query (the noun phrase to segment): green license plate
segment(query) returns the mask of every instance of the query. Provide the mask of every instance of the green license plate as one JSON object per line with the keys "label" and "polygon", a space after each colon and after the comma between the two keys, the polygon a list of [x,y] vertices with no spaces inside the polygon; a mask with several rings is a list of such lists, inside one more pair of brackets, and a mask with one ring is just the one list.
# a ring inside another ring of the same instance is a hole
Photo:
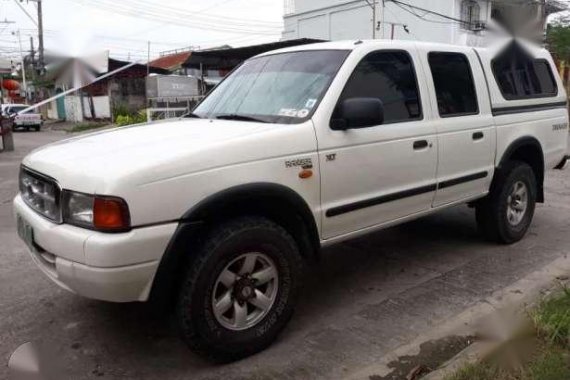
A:
{"label": "green license plate", "polygon": [[22,217],[18,215],[17,218],[17,224],[18,234],[20,238],[24,241],[30,250],[34,251],[34,234],[33,227],[26,222]]}

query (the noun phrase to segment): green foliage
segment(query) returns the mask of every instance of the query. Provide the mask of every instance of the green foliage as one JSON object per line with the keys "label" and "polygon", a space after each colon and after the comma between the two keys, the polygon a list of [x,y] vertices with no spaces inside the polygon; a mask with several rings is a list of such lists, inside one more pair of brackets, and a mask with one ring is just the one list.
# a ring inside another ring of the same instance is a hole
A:
{"label": "green foliage", "polygon": [[498,352],[483,362],[467,366],[445,380],[565,380],[570,379],[570,290],[565,290],[562,294],[544,301],[530,314],[536,329],[536,336],[532,335],[530,356],[522,354],[524,345],[521,345],[515,341],[510,342],[509,348],[514,349],[509,355],[510,358],[519,357],[513,362],[517,364],[510,363]]}
{"label": "green foliage", "polygon": [[70,129],[69,128],[68,133],[74,133],[83,132],[85,131],[97,129],[105,126],[107,124],[101,123],[96,123],[93,122],[89,123],[81,123],[74,126]]}
{"label": "green foliage", "polygon": [[543,302],[531,315],[539,335],[550,343],[557,343],[566,346],[570,345],[570,290],[565,290],[563,294]]}
{"label": "green foliage", "polygon": [[555,380],[570,379],[570,369],[568,357],[561,352],[553,350],[551,350],[544,353],[529,365],[527,378],[534,380]]}
{"label": "green foliage", "polygon": [[145,123],[147,120],[146,115],[139,113],[135,114],[119,115],[116,120],[116,124],[119,126],[125,126],[129,125]]}
{"label": "green foliage", "polygon": [[570,379],[570,370],[568,354],[553,346],[549,346],[540,354],[532,360],[516,369],[514,368],[507,368],[500,365],[493,365],[485,363],[470,365],[464,368],[452,376],[446,378],[445,380],[563,380]]}
{"label": "green foliage", "polygon": [[486,365],[469,365],[458,372],[454,375],[445,379],[446,380],[495,380],[499,379],[498,376],[497,369]]}
{"label": "green foliage", "polygon": [[120,103],[122,104],[114,104],[112,108],[113,118],[116,121],[119,116],[129,115],[133,114],[133,113],[126,104]]}
{"label": "green foliage", "polygon": [[547,39],[550,49],[559,59],[564,60],[570,60],[570,25],[566,19],[562,19],[553,23],[548,26],[547,35]]}
{"label": "green foliage", "polygon": [[129,125],[145,123],[147,121],[146,110],[142,110],[136,113],[129,113],[129,112],[122,114],[117,114],[115,117],[115,123],[119,126],[125,126]]}

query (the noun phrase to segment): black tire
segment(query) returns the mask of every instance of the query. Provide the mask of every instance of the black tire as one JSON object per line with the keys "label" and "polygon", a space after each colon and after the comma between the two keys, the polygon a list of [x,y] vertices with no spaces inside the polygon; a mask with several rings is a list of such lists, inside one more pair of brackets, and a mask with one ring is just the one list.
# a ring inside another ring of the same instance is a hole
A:
{"label": "black tire", "polygon": [[[286,325],[293,313],[301,285],[304,264],[296,242],[286,230],[268,219],[257,217],[242,217],[228,222],[211,230],[202,246],[190,263],[183,281],[177,305],[176,315],[182,337],[192,350],[200,355],[217,362],[227,362],[237,360],[254,354],[269,346]],[[265,316],[253,327],[240,331],[231,330],[223,326],[214,313],[212,301],[218,277],[226,267],[241,256],[251,252],[262,253],[271,259],[277,268],[278,276],[278,286],[275,301]]]}
{"label": "black tire", "polygon": [[40,132],[41,127],[42,126],[38,125],[34,127],[34,129],[36,132]]}
{"label": "black tire", "polygon": [[[518,161],[513,161],[507,163],[496,175],[489,195],[483,200],[479,202],[476,208],[476,218],[479,229],[486,238],[492,241],[504,244],[513,244],[523,239],[527,232],[533,220],[536,205],[537,193],[537,181],[533,170],[528,164]],[[516,224],[510,223],[507,215],[509,204],[509,197],[516,183],[521,183],[525,185],[527,190],[527,204],[526,209],[522,215],[522,220]]]}

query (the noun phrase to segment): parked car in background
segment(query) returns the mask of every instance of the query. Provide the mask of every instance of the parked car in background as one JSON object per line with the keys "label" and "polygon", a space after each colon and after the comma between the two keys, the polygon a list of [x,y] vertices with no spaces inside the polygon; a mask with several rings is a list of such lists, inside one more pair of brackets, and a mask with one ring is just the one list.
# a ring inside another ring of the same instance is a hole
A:
{"label": "parked car in background", "polygon": [[31,106],[23,104],[6,104],[2,106],[2,113],[4,117],[14,118],[13,130],[20,129],[24,129],[28,131],[32,129],[39,132],[43,124],[43,119],[42,115],[34,110],[32,110],[22,113],[25,110]]}

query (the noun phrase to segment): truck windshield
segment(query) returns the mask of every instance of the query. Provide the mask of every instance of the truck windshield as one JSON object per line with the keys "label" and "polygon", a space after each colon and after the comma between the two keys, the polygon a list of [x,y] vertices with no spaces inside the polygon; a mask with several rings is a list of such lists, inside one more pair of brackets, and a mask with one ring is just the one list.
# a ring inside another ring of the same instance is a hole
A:
{"label": "truck windshield", "polygon": [[307,51],[278,54],[256,58],[247,61],[212,91],[194,111],[192,115],[204,118],[290,124],[300,123],[310,118],[349,53],[343,50],[328,50],[324,51]]}

